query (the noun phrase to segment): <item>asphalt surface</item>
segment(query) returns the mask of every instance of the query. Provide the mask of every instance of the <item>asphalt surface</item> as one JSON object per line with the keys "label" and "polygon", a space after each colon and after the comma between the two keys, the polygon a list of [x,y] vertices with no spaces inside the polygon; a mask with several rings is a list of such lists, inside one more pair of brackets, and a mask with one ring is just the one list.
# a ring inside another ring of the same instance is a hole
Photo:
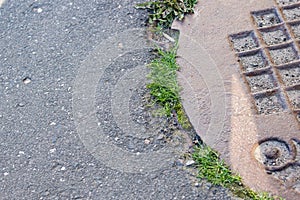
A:
{"label": "asphalt surface", "polygon": [[161,117],[152,117],[145,98],[147,91],[145,87],[147,70],[145,65],[153,56],[146,41],[145,32],[146,12],[132,8],[138,1],[125,0],[121,1],[108,1],[100,0],[82,1],[78,0],[19,1],[14,0],[4,2],[0,9],[0,200],[21,199],[231,199],[226,190],[211,185],[202,181],[195,187],[195,181],[190,172],[174,164],[184,150],[185,141],[182,135],[172,136],[177,122]]}

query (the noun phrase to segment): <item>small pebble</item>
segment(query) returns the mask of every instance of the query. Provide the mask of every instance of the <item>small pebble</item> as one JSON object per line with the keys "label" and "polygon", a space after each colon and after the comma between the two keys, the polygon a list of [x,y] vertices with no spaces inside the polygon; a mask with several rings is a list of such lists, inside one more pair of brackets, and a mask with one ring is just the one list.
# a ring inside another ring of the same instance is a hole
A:
{"label": "small pebble", "polygon": [[148,145],[148,143],[149,145],[151,141],[149,139],[145,139],[144,142],[144,143]]}
{"label": "small pebble", "polygon": [[37,13],[40,13],[44,10],[42,8],[38,8],[36,9]]}
{"label": "small pebble", "polygon": [[50,153],[54,153],[56,150],[56,148],[52,148],[54,149],[50,149]]}
{"label": "small pebble", "polygon": [[53,126],[57,124],[55,122],[51,122],[50,125],[51,126]]}
{"label": "small pebble", "polygon": [[196,163],[195,162],[194,160],[189,160],[186,162],[186,166],[190,166]]}
{"label": "small pebble", "polygon": [[122,49],[123,48],[123,44],[121,43],[119,43],[118,46],[118,48]]}
{"label": "small pebble", "polygon": [[179,159],[180,160],[177,160],[174,162],[174,166],[179,166],[177,167],[184,166],[184,164],[183,160]]}
{"label": "small pebble", "polygon": [[160,140],[164,139],[164,135],[163,134],[159,134],[161,135],[158,135],[157,140]]}
{"label": "small pebble", "polygon": [[25,105],[25,103],[21,102],[22,103],[18,103],[17,106],[18,107],[24,107]]}

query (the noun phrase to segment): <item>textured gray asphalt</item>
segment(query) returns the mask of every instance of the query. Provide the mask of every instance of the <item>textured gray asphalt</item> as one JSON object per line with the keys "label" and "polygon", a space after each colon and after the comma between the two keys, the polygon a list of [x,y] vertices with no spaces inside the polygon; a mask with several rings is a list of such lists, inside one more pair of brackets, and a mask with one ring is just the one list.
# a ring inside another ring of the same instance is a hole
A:
{"label": "textured gray asphalt", "polygon": [[[119,1],[92,0],[88,1],[77,0],[27,1],[7,0],[0,9],[0,199],[6,200],[19,199],[192,199],[231,199],[225,190],[205,184],[201,187],[195,187],[191,177],[188,172],[178,167],[174,167],[171,162],[165,167],[152,171],[133,173],[129,170],[121,170],[113,167],[114,158],[108,161],[101,160],[91,151],[76,127],[76,111],[74,114],[74,88],[80,88],[80,70],[84,69],[87,58],[96,51],[113,35],[119,35],[126,30],[139,29],[145,29],[146,12],[132,8],[138,1],[125,0]],[[127,70],[131,65],[140,66],[149,61],[151,55],[145,43],[144,49],[128,51],[115,61],[115,66]],[[112,138],[113,144],[121,148],[122,144],[115,142],[121,139],[127,140],[116,134],[118,127],[102,125],[111,119],[95,108],[99,122],[106,134]],[[111,90],[103,86],[97,86],[96,105],[101,107],[112,100],[103,97],[111,97]],[[99,85],[112,82],[124,74],[109,68],[104,73]],[[130,143],[124,147],[124,151],[130,151]],[[131,152],[142,151],[140,147]],[[132,76],[140,76],[132,72]],[[111,87],[118,84],[112,83]],[[149,153],[151,149],[144,152]]]}

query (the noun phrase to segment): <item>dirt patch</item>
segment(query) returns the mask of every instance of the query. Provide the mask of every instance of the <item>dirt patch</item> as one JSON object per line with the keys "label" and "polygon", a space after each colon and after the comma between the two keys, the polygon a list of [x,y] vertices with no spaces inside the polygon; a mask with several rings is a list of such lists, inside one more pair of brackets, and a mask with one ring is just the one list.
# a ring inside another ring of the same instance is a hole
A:
{"label": "dirt patch", "polygon": [[300,39],[300,23],[293,23],[295,24],[290,24],[291,29],[293,34],[296,39]]}
{"label": "dirt patch", "polygon": [[259,114],[272,114],[277,113],[283,111],[286,106],[284,105],[282,96],[278,93],[271,93],[273,94],[269,94],[255,95],[254,98],[256,107]]}
{"label": "dirt patch", "polygon": [[269,49],[269,52],[271,57],[274,64],[278,65],[285,64],[298,59],[298,57],[297,53],[295,49],[292,45],[290,45],[286,46],[272,49]]}
{"label": "dirt patch", "polygon": [[268,10],[256,11],[251,13],[254,20],[257,26],[262,28],[263,27],[268,27],[281,23],[282,21],[279,17],[279,16],[276,9],[266,9]]}
{"label": "dirt patch", "polygon": [[284,17],[287,21],[299,20],[300,18],[300,7],[299,5],[294,7],[288,8],[283,9],[283,13]]}
{"label": "dirt patch", "polygon": [[287,91],[288,99],[289,97],[290,102],[294,109],[300,109],[300,87],[297,88],[296,88],[293,90]]}
{"label": "dirt patch", "polygon": [[297,66],[292,66],[287,68],[279,69],[279,71],[280,77],[285,85],[286,86],[290,86],[298,84],[300,84],[300,64],[295,65]]}
{"label": "dirt patch", "polygon": [[263,41],[264,41],[266,45],[273,45],[283,43],[289,40],[290,38],[286,30],[283,26],[278,26],[280,27],[271,28],[263,30],[260,30],[261,36],[262,34]]}
{"label": "dirt patch", "polygon": [[299,2],[299,0],[276,0],[277,4],[281,6],[284,6],[291,5],[291,4]]}
{"label": "dirt patch", "polygon": [[234,49],[236,52],[240,52],[250,50],[251,50],[259,47],[258,42],[253,30],[249,32],[245,32],[237,34],[231,35],[229,37],[230,40]]}
{"label": "dirt patch", "polygon": [[258,92],[272,89],[277,86],[276,85],[273,75],[269,72],[265,73],[263,73],[258,75],[250,76],[246,76],[246,78],[251,90],[251,92]]}
{"label": "dirt patch", "polygon": [[252,72],[256,70],[266,68],[268,65],[268,61],[267,61],[265,56],[263,55],[262,51],[258,51],[256,52],[252,52],[248,54],[242,54],[237,57],[239,57],[239,61],[241,65],[243,71],[246,72]]}

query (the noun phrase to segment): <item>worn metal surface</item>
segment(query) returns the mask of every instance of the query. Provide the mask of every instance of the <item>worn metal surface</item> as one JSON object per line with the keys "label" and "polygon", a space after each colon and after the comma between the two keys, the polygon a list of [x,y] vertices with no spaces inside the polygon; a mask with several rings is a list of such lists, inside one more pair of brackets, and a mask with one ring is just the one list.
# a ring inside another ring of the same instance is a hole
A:
{"label": "worn metal surface", "polygon": [[185,108],[197,132],[206,143],[216,149],[232,168],[243,177],[245,183],[255,190],[266,191],[291,199],[296,199],[300,194],[300,167],[299,155],[300,133],[299,129],[300,101],[299,27],[300,21],[300,1],[272,0],[254,1],[256,0],[212,0],[198,2],[195,15],[187,18],[183,23],[175,22],[172,28],[180,30],[178,61],[181,66],[179,77],[183,89],[182,94]]}

